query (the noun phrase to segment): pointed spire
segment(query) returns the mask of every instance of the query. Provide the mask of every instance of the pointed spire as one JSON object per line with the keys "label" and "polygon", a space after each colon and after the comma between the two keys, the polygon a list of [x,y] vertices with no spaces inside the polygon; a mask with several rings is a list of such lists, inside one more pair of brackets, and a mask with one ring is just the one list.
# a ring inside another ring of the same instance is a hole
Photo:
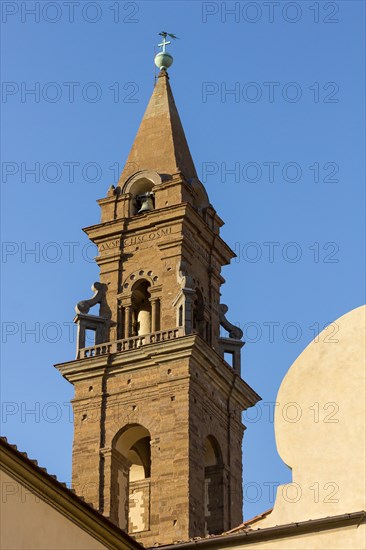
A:
{"label": "pointed spire", "polygon": [[172,174],[181,172],[187,180],[198,177],[190,152],[181,122],[174,100],[167,73],[163,68],[160,72],[152,95],[136,136],[118,184],[123,185],[130,175],[142,170],[152,170],[162,174]]}

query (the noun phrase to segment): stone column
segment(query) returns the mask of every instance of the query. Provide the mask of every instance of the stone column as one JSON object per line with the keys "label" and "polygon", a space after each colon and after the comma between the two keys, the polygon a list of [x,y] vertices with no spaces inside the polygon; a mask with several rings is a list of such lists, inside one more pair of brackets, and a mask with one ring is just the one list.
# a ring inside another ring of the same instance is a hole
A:
{"label": "stone column", "polygon": [[159,303],[157,298],[152,298],[151,300],[150,298],[151,308],[151,332],[156,332],[158,329],[158,318],[157,320],[158,307]]}
{"label": "stone column", "polygon": [[123,306],[119,303],[118,305],[117,324],[117,330],[116,332],[117,340],[122,339],[124,336],[124,310]]}
{"label": "stone column", "polygon": [[131,307],[132,306],[128,305],[124,307],[125,315],[124,331],[125,330],[124,338],[129,338],[131,334]]}
{"label": "stone column", "polygon": [[78,325],[77,332],[77,356],[79,351],[79,350],[85,348],[86,338],[86,334],[85,325],[82,323],[78,322],[77,327]]}

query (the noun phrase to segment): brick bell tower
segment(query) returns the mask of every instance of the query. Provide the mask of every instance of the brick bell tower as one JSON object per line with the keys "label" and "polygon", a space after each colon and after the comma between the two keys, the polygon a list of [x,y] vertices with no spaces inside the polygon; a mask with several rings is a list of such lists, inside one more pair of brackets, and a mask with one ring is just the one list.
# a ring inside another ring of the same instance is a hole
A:
{"label": "brick bell tower", "polygon": [[[96,260],[100,268],[100,282],[93,284],[94,296],[77,304],[75,321],[78,326],[77,360],[55,365],[64,377],[74,385],[73,485],[76,491],[102,513],[146,546],[226,531],[242,522],[242,411],[254,405],[260,398],[240,377],[241,331],[226,320],[227,306],[220,304],[221,270],[235,255],[218,234],[223,223],[210,203],[205,188],[198,179],[173,97],[167,72],[162,68],[117,187],[111,186],[106,197],[98,201],[101,208],[101,223],[83,229],[100,251]],[[220,324],[227,332],[228,338],[220,337]],[[86,342],[91,333],[94,342]]]}

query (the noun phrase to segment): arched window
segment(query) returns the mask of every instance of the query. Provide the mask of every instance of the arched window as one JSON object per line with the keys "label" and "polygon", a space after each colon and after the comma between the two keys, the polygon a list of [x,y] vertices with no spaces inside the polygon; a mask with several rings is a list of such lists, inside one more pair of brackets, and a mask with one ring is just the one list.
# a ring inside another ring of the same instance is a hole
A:
{"label": "arched window", "polygon": [[114,470],[114,474],[113,478],[117,480],[118,486],[114,492],[117,498],[118,504],[118,524],[123,529],[127,529],[129,533],[133,533],[148,530],[150,521],[150,474],[151,468],[150,435],[148,430],[140,425],[129,425],[115,439],[113,444],[114,458],[114,462],[112,466]]}
{"label": "arched window", "polygon": [[132,323],[132,331],[133,335],[140,335],[149,334],[151,331],[151,310],[150,295],[149,291],[150,283],[145,280],[139,280],[132,288],[132,300],[131,298],[133,316]]}
{"label": "arched window", "polygon": [[224,528],[224,501],[223,478],[223,463],[221,450],[217,441],[213,436],[208,436],[205,441],[205,497],[204,501],[205,505],[204,513],[205,517],[205,526],[206,534],[219,534],[223,532]]}

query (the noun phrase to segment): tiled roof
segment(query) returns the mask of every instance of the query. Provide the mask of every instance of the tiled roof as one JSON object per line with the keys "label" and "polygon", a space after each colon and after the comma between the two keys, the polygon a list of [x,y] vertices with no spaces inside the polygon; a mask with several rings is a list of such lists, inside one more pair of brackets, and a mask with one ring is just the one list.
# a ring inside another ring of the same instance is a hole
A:
{"label": "tiled roof", "polygon": [[366,514],[365,510],[333,516],[330,516],[316,519],[312,519],[264,528],[256,527],[252,529],[249,525],[253,524],[271,513],[271,509],[243,523],[230,531],[217,535],[209,535],[202,538],[196,537],[187,541],[176,541],[171,545],[155,544],[154,547],[160,546],[166,550],[172,550],[174,546],[179,545],[187,550],[196,548],[197,545],[201,545],[219,549],[223,547],[238,546],[244,541],[250,540],[256,542],[263,540],[273,540],[280,537],[317,531],[321,529],[337,528],[340,525],[358,525],[363,522],[365,522]]}
{"label": "tiled roof", "polygon": [[77,495],[73,489],[67,486],[67,484],[58,480],[56,475],[49,473],[45,467],[41,467],[36,459],[31,459],[26,452],[22,451],[18,449],[17,445],[9,443],[6,437],[0,435],[0,442],[11,448],[16,454],[26,460],[28,464],[31,464],[37,468],[41,472],[51,479],[55,481],[62,486],[68,491],[72,493],[81,501],[94,509],[90,503],[86,503],[85,499],[81,496]]}
{"label": "tiled roof", "polygon": [[262,513],[253,517],[253,518],[249,519],[242,523],[238,526],[228,531],[223,534],[224,535],[239,533],[245,531],[246,531],[251,528],[250,526],[258,521],[262,520],[266,517],[272,512],[273,508],[270,508]]}

